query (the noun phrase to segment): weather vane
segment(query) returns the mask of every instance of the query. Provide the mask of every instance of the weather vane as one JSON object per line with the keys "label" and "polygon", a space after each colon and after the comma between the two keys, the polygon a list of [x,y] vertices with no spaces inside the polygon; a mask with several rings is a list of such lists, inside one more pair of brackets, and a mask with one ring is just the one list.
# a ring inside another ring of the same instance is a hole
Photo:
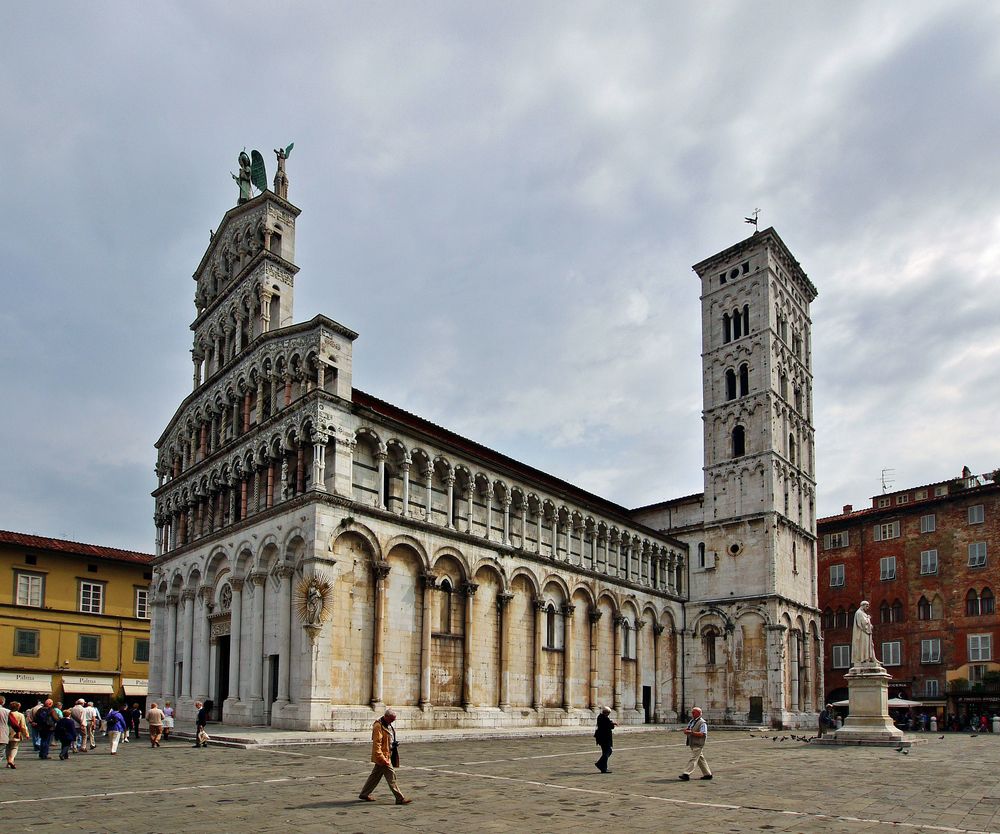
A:
{"label": "weather vane", "polygon": [[755,228],[755,232],[758,231],[758,220],[760,209],[756,208],[750,216],[744,218],[746,224],[752,224]]}

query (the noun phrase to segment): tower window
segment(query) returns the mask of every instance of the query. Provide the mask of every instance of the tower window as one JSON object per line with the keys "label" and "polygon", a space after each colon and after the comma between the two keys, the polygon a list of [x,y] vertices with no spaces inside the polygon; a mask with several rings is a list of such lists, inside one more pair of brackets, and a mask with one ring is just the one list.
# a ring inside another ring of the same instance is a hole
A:
{"label": "tower window", "polygon": [[737,425],[732,432],[732,455],[734,458],[741,457],[746,454],[745,434],[745,430],[743,426]]}
{"label": "tower window", "polygon": [[719,274],[719,282],[720,286],[726,284],[727,280],[726,273],[724,272]]}
{"label": "tower window", "polygon": [[796,462],[796,446],[795,439],[793,434],[789,434],[788,441],[788,455],[790,463],[795,464]]}
{"label": "tower window", "polygon": [[737,393],[736,373],[731,369],[728,369],[725,374],[726,382],[726,397],[727,401],[736,399]]}
{"label": "tower window", "polygon": [[749,321],[749,305],[745,304],[743,308],[743,329],[744,335],[749,335],[750,330]]}
{"label": "tower window", "polygon": [[727,313],[723,315],[723,327],[724,343],[728,343],[732,340],[731,331],[731,324],[730,315]]}
{"label": "tower window", "polygon": [[746,396],[749,392],[749,372],[748,365],[744,363],[745,364],[740,365],[739,372],[739,378],[740,396]]}
{"label": "tower window", "polygon": [[733,339],[739,339],[742,335],[742,329],[741,314],[738,309],[733,311],[732,317],[733,327]]}

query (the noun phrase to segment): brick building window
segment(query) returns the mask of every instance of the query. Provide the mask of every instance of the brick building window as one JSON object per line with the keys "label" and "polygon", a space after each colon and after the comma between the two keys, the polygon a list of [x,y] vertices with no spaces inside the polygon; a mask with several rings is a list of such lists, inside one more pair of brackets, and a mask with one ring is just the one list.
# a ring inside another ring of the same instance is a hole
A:
{"label": "brick building window", "polygon": [[968,544],[968,567],[984,567],[987,563],[987,547],[986,542],[976,542]]}
{"label": "brick building window", "polygon": [[933,604],[922,595],[917,605],[918,613],[918,619],[923,620],[928,620],[935,619],[935,613]]}
{"label": "brick building window", "polygon": [[936,679],[927,679],[924,684],[924,697],[938,697],[940,694],[939,681]]}
{"label": "brick building window", "polygon": [[984,683],[987,670],[987,666],[984,664],[970,664],[968,667],[968,679],[971,685]]}
{"label": "brick building window", "polygon": [[938,552],[936,549],[921,551],[920,574],[927,575],[937,574],[938,570]]}
{"label": "brick building window", "polygon": [[847,547],[849,544],[849,531],[841,531],[843,532],[832,533],[824,535],[824,549],[827,550]]}
{"label": "brick building window", "polygon": [[846,628],[848,624],[848,613],[841,607],[839,607],[836,612],[835,619],[835,628]]}
{"label": "brick building window", "polygon": [[901,665],[901,641],[890,641],[881,643],[882,659],[883,666],[896,666]]}
{"label": "brick building window", "polygon": [[896,578],[896,557],[893,556],[889,557],[882,557],[880,560],[880,580],[892,580]]}
{"label": "brick building window", "polygon": [[903,494],[896,497],[898,498],[896,500],[897,505],[900,505],[909,503],[909,494]]}
{"label": "brick building window", "polygon": [[936,529],[936,518],[935,514],[929,514],[920,517],[920,533],[925,533],[934,532]]}
{"label": "brick building window", "polygon": [[976,505],[968,507],[968,524],[979,524],[984,523],[984,505]]}
{"label": "brick building window", "polygon": [[969,662],[975,662],[990,661],[992,658],[992,634],[975,634],[973,635],[968,635],[968,658]]}
{"label": "brick building window", "polygon": [[976,616],[992,614],[995,612],[995,599],[990,589],[987,587],[978,595],[975,589],[970,589],[966,596],[966,616]]}
{"label": "brick building window", "polygon": [[874,527],[874,541],[880,541],[893,539],[900,537],[900,523],[897,519],[897,521],[880,524]]}
{"label": "brick building window", "polygon": [[879,609],[880,617],[880,623],[892,623],[891,614],[891,609],[887,601],[883,601]]}
{"label": "brick building window", "polygon": [[832,645],[832,664],[833,668],[840,669],[850,668],[850,644]]}
{"label": "brick building window", "polygon": [[822,628],[825,630],[834,628],[834,621],[835,623],[833,608],[828,607],[823,611],[822,618]]}
{"label": "brick building window", "polygon": [[896,599],[893,603],[891,609],[891,622],[897,623],[904,621],[904,609],[900,600]]}
{"label": "brick building window", "polygon": [[830,565],[830,587],[839,587],[845,585],[845,567],[843,563]]}
{"label": "brick building window", "polygon": [[921,639],[921,664],[933,664],[940,663],[941,655],[941,642],[939,638]]}
{"label": "brick building window", "polygon": [[887,497],[883,497],[878,499],[878,507],[881,508],[889,507],[891,503],[891,499]]}

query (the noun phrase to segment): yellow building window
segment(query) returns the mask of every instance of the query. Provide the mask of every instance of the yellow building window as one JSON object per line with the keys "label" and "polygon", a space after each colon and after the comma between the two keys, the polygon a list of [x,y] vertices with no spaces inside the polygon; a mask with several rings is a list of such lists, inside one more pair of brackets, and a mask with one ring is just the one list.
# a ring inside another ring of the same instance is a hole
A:
{"label": "yellow building window", "polygon": [[96,635],[90,635],[80,634],[78,642],[78,660],[100,660],[100,636]]}
{"label": "yellow building window", "polygon": [[44,596],[44,575],[24,572],[16,572],[16,604],[21,606],[42,607]]}

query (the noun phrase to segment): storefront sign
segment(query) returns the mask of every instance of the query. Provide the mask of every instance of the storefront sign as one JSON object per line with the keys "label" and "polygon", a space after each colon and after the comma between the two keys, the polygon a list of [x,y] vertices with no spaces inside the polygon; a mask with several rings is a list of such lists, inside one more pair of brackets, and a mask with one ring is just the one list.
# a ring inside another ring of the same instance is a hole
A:
{"label": "storefront sign", "polygon": [[134,696],[136,697],[148,695],[148,679],[142,679],[122,678],[122,686],[128,696]]}
{"label": "storefront sign", "polygon": [[50,694],[52,690],[52,676],[47,674],[16,672],[0,672],[0,692],[9,693],[19,693]]}
{"label": "storefront sign", "polygon": [[111,695],[115,693],[114,678],[102,676],[78,676],[64,675],[62,682],[64,693],[95,694],[102,694]]}

